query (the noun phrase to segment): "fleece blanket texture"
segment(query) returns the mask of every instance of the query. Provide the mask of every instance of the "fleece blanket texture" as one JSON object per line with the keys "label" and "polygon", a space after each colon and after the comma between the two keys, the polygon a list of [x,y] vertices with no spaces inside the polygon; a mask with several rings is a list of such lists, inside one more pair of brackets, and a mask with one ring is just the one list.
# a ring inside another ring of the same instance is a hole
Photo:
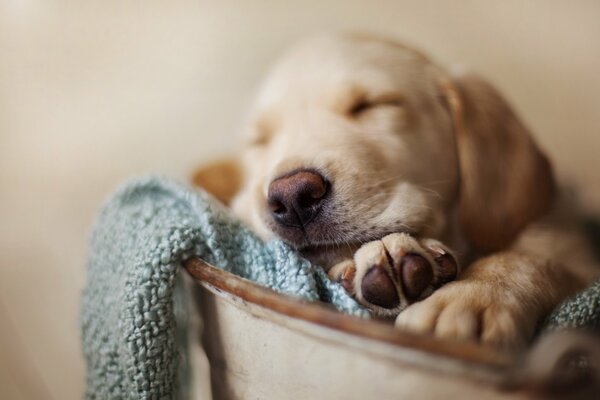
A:
{"label": "fleece blanket texture", "polygon": [[[186,348],[186,310],[178,275],[181,262],[191,257],[198,257],[213,265],[284,294],[308,301],[321,301],[342,312],[367,318],[369,313],[347,295],[341,286],[330,281],[320,268],[311,264],[279,240],[264,243],[245,227],[208,194],[162,178],[149,177],[127,183],[116,192],[103,208],[93,228],[80,316],[82,345],[87,365],[85,397],[89,399],[186,399],[188,394],[187,379],[189,372]],[[600,282],[559,308],[548,320],[546,328],[591,326],[598,327],[600,318]]]}

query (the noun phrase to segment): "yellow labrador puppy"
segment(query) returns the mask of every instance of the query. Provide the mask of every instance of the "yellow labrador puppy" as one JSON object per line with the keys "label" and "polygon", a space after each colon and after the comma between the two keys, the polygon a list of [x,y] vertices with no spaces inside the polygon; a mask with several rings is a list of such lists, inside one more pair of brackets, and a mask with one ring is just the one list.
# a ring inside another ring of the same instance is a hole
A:
{"label": "yellow labrador puppy", "polygon": [[245,133],[243,150],[239,159],[214,164],[197,173],[196,182],[222,199],[264,239],[278,236],[324,268],[364,305],[380,316],[395,317],[397,327],[449,338],[478,340],[488,343],[512,346],[526,343],[533,335],[537,322],[562,300],[592,281],[599,271],[578,227],[576,214],[558,193],[550,164],[526,128],[501,95],[487,82],[473,75],[452,76],[417,51],[390,40],[358,35],[331,35],[310,39],[291,50],[271,71],[258,96]]}

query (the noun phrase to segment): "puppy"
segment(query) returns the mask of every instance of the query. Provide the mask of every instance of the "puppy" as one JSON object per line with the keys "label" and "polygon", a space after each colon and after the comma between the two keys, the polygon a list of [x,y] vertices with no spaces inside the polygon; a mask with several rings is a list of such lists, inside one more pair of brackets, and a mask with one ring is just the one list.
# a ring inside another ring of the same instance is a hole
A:
{"label": "puppy", "polygon": [[376,315],[395,318],[395,324],[403,329],[462,340],[469,339],[504,346],[523,346],[533,335],[537,324],[553,307],[597,278],[599,270],[578,225],[576,212],[557,190],[551,165],[521,120],[493,86],[474,75],[452,75],[417,51],[388,39],[357,35],[328,35],[308,40],[291,50],[271,71],[257,99],[246,128],[240,157],[209,166],[198,173],[195,181],[226,203],[263,238],[279,237],[324,269]]}

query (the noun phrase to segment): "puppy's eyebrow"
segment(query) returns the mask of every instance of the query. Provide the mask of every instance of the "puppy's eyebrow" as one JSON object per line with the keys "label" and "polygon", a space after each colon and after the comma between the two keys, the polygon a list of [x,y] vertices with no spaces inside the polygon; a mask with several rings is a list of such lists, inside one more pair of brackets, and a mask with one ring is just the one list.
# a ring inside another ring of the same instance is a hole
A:
{"label": "puppy's eyebrow", "polygon": [[270,111],[263,111],[255,120],[252,131],[250,133],[247,139],[247,144],[252,145],[263,145],[268,143],[271,139],[275,132],[277,128],[277,119],[274,112]]}
{"label": "puppy's eyebrow", "polygon": [[336,92],[331,101],[334,109],[342,113],[346,113],[358,107],[362,104],[372,105],[388,103],[391,104],[402,104],[404,101],[404,96],[398,92],[386,90],[368,90],[363,87],[354,85],[343,88]]}
{"label": "puppy's eyebrow", "polygon": [[338,90],[332,92],[330,100],[331,107],[337,112],[344,113],[353,108],[358,103],[367,100],[368,96],[368,92],[362,87],[354,85],[341,86]]}

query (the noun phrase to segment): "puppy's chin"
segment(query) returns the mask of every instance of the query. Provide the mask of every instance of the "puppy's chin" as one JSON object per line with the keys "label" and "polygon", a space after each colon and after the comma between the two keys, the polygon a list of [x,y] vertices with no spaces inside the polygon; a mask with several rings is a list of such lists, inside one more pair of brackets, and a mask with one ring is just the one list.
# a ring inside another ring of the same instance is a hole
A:
{"label": "puppy's chin", "polygon": [[363,244],[358,242],[354,243],[340,242],[339,234],[336,230],[335,224],[322,225],[310,224],[304,228],[286,227],[281,226],[271,219],[265,218],[263,221],[265,227],[269,232],[269,238],[277,238],[283,241],[291,247],[295,249],[305,258],[326,270],[337,263],[352,258],[355,251]]}
{"label": "puppy's chin", "polygon": [[272,234],[274,236],[282,240],[287,244],[297,250],[301,250],[310,246],[311,246],[310,238],[307,234],[306,231],[300,228],[287,227],[283,227],[274,222],[270,221],[271,222],[266,223],[267,228]]}
{"label": "puppy's chin", "polygon": [[279,238],[295,249],[302,251],[303,249],[336,242],[342,239],[342,235],[336,223],[325,216],[320,215],[313,221],[302,227],[294,226],[287,226],[277,223],[271,215],[267,212],[263,212],[261,217],[263,225],[275,236]]}

